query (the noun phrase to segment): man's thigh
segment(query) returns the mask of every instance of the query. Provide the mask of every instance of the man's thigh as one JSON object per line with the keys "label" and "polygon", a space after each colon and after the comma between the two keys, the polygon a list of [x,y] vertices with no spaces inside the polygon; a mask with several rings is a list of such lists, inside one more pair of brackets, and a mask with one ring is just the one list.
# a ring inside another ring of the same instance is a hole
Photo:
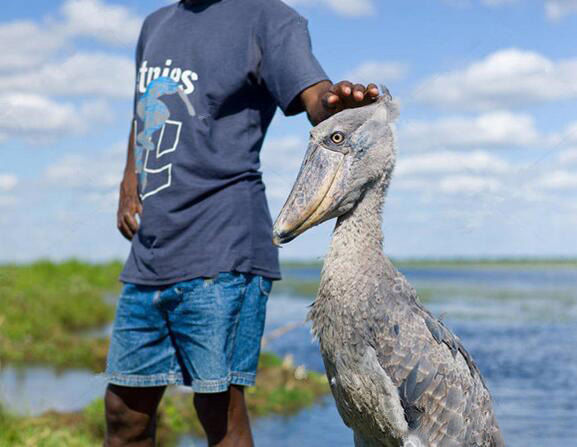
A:
{"label": "man's thigh", "polygon": [[122,386],[133,387],[139,387],[160,386],[182,382],[182,379],[164,312],[159,304],[162,291],[157,288],[141,286],[126,283],[118,300],[108,355],[106,373],[110,383]]}
{"label": "man's thigh", "polygon": [[214,279],[195,280],[177,286],[183,294],[182,302],[169,314],[170,324],[186,384],[191,386],[193,391],[201,393],[217,393],[226,391],[231,384],[242,385],[253,385],[263,328],[267,295],[260,290],[270,291],[270,283],[256,275],[232,272],[221,273]]}

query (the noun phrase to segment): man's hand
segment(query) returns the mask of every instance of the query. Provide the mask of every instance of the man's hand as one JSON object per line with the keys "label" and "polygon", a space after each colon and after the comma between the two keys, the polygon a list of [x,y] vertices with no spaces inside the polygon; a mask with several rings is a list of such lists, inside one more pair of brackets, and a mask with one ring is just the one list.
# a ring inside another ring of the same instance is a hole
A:
{"label": "man's hand", "polygon": [[121,183],[120,187],[119,202],[117,214],[117,226],[122,235],[128,240],[132,240],[133,236],[138,232],[139,225],[135,217],[136,214],[142,214],[142,207],[138,193],[137,179],[136,174],[130,173],[126,173]]}
{"label": "man's hand", "polygon": [[348,108],[360,107],[374,102],[379,96],[379,90],[375,84],[370,84],[366,87],[361,84],[353,84],[348,81],[342,81],[331,86],[329,90],[322,97],[323,106],[333,114]]}
{"label": "man's hand", "polygon": [[301,93],[301,99],[307,111],[310,121],[314,126],[333,115],[345,109],[364,106],[374,102],[379,96],[379,88],[374,84],[370,84],[366,87],[361,84],[354,84],[349,81],[342,81],[336,84],[327,81],[323,81],[308,88]]}

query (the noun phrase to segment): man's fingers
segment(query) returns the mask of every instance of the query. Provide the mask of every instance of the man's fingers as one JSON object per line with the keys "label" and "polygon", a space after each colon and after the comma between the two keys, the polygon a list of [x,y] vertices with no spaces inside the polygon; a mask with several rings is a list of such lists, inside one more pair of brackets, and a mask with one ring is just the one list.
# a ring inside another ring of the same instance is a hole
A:
{"label": "man's fingers", "polygon": [[373,99],[375,99],[379,97],[379,90],[377,86],[373,83],[372,83],[367,86],[367,94]]}
{"label": "man's fingers", "polygon": [[120,232],[126,239],[131,240],[133,236],[132,232],[122,217],[117,218],[117,227]]}
{"label": "man's fingers", "polygon": [[334,93],[335,93],[342,99],[346,98],[352,94],[353,92],[353,85],[351,82],[347,81],[342,81],[340,82],[334,86]]}
{"label": "man's fingers", "polygon": [[138,223],[135,218],[133,214],[131,213],[126,212],[123,216],[123,220],[126,224],[133,234],[137,232],[139,227]]}
{"label": "man's fingers", "polygon": [[323,105],[328,109],[332,110],[337,109],[340,104],[340,99],[336,94],[332,92],[327,92],[322,98]]}
{"label": "man's fingers", "polygon": [[327,98],[328,104],[334,107],[335,106],[340,102],[340,100],[339,96],[333,93],[328,93]]}
{"label": "man's fingers", "polygon": [[364,100],[365,96],[365,86],[361,84],[356,84],[353,89],[353,94],[355,101],[360,102]]}
{"label": "man's fingers", "polygon": [[345,80],[332,85],[322,98],[322,103],[325,109],[332,114],[337,113],[344,109],[360,107],[373,103],[379,98],[379,90],[376,84],[372,83],[366,86],[362,84],[355,84]]}

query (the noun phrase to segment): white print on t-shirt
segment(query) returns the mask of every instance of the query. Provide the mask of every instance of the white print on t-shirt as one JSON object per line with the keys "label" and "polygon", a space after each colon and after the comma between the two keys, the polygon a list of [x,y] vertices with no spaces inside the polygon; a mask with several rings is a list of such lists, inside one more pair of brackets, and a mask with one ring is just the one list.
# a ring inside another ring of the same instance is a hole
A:
{"label": "white print on t-shirt", "polygon": [[194,92],[195,88],[194,82],[198,81],[198,74],[191,70],[184,70],[178,67],[172,67],[173,60],[167,59],[164,67],[148,67],[148,61],[143,61],[138,73],[138,89],[141,94],[145,93],[149,84],[154,80],[160,77],[169,77],[176,82],[179,83],[185,94],[190,94]]}
{"label": "white print on t-shirt", "polygon": [[[143,170],[146,174],[155,175],[159,175],[164,174],[167,179],[153,190],[146,191],[146,186],[143,184],[143,189],[140,193],[141,200],[144,201],[146,198],[156,194],[162,190],[171,186],[172,180],[172,175],[173,163],[168,163],[158,168],[151,168],[148,166],[151,152],[154,152],[156,160],[158,160],[162,157],[177,150],[180,138],[182,127],[182,122],[170,120],[166,120],[161,130],[157,145],[156,146],[156,151],[146,151]],[[174,141],[171,147],[163,148],[164,137],[167,126],[176,126]],[[137,126],[137,122],[135,119],[134,126],[135,138],[138,133]]]}

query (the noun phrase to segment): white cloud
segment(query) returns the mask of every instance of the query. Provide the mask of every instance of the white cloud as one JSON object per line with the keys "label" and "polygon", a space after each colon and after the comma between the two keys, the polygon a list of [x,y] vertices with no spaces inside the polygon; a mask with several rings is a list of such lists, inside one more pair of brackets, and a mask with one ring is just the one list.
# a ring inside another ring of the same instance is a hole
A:
{"label": "white cloud", "polygon": [[100,0],[67,0],[62,7],[62,14],[64,18],[63,28],[67,34],[74,36],[89,36],[110,44],[119,45],[133,45],[138,37],[142,19],[123,6],[108,4]]}
{"label": "white cloud", "polygon": [[419,191],[423,192],[430,191],[434,189],[435,183],[429,179],[420,178],[414,177],[403,177],[399,178],[395,178],[392,180],[391,187],[392,190],[413,191]]}
{"label": "white cloud", "polygon": [[503,183],[498,178],[484,175],[450,175],[437,178],[409,177],[403,177],[393,180],[391,188],[393,190],[411,191],[423,194],[436,194],[438,199],[439,194],[450,196],[490,193],[494,193],[502,189]]}
{"label": "white cloud", "polygon": [[568,15],[577,13],[577,0],[545,0],[545,9],[546,15],[550,20],[557,21],[567,16]]}
{"label": "white cloud", "polygon": [[452,173],[475,172],[504,173],[511,169],[507,162],[484,151],[462,152],[442,151],[413,156],[399,159],[395,169],[396,175],[405,176],[418,174],[423,175]]}
{"label": "white cloud", "polygon": [[451,194],[476,194],[488,192],[497,192],[502,186],[498,179],[481,176],[471,176],[461,175],[459,176],[451,176],[441,179],[439,185],[440,191]]}
{"label": "white cloud", "polygon": [[114,97],[129,97],[133,95],[134,77],[134,64],[131,59],[104,53],[77,53],[64,60],[56,62],[52,61],[28,71],[0,75],[0,91],[11,92],[30,92],[45,95],[72,96],[83,95],[94,95]]}
{"label": "white cloud", "polygon": [[1,173],[0,174],[0,192],[7,192],[12,191],[17,184],[18,184],[18,180],[17,176],[13,174]]}
{"label": "white cloud", "polygon": [[39,95],[14,93],[16,94],[0,94],[0,132],[5,135],[15,137],[23,137],[31,139],[60,136],[67,134],[81,133],[86,130],[89,119],[106,119],[111,117],[112,113],[102,101],[88,102],[81,106],[76,106],[71,103],[60,103]]}
{"label": "white cloud", "polygon": [[18,203],[18,198],[12,195],[0,195],[0,207],[7,207],[12,206]]}
{"label": "white cloud", "polygon": [[[0,24],[0,46],[2,50],[2,63],[0,69],[0,141],[12,137],[22,137],[34,143],[42,143],[41,139],[83,132],[88,129],[87,121],[94,119],[101,122],[111,118],[113,112],[102,97],[127,98],[133,96],[134,66],[132,59],[102,52],[74,52],[74,40],[83,37],[113,45],[134,46],[141,24],[141,18],[125,7],[108,3],[102,0],[65,0],[56,16],[46,17],[41,21],[22,21]],[[56,101],[55,96],[93,96],[98,100],[86,100],[81,104]]]}
{"label": "white cloud", "polygon": [[290,5],[308,5],[312,4],[325,6],[326,7],[341,15],[355,17],[371,15],[375,13],[375,5],[374,0],[285,0],[286,3]]}
{"label": "white cloud", "polygon": [[557,136],[556,144],[568,145],[569,144],[577,144],[577,121],[568,125],[565,130],[561,134]]}
{"label": "white cloud", "polygon": [[491,7],[500,7],[515,4],[520,2],[520,0],[459,0],[442,0],[444,3],[454,7],[467,8],[477,4],[478,3],[484,6]]}
{"label": "white cloud", "polygon": [[561,152],[559,155],[559,162],[562,164],[568,164],[577,162],[577,147],[573,147],[575,148],[570,148]]}
{"label": "white cloud", "polygon": [[577,97],[577,59],[562,60],[555,62],[535,52],[512,48],[498,51],[479,61],[473,63],[464,69],[432,76],[419,85],[413,95],[418,100],[432,105],[459,109],[486,110],[490,109],[515,107],[552,101],[573,99]]}
{"label": "white cloud", "polygon": [[52,28],[47,26],[42,26],[36,23],[28,21],[17,21],[15,22],[5,23],[0,25],[0,48],[2,48],[2,62],[0,65],[0,71],[25,69],[39,65],[50,59],[56,51],[61,50],[65,45],[66,40],[63,34]]}
{"label": "white cloud", "polygon": [[488,6],[493,7],[501,6],[506,5],[513,4],[518,2],[518,0],[481,0],[481,3]]}
{"label": "white cloud", "polygon": [[92,38],[108,44],[132,47],[136,42],[141,24],[142,18],[133,13],[127,8],[117,5],[111,5],[99,0],[67,0],[62,6],[59,17],[53,18],[46,18],[43,22],[23,21],[16,21],[0,24],[0,48],[2,48],[2,63],[0,67],[0,71],[6,71],[26,69],[42,65],[49,61],[54,62],[54,56],[63,51],[70,50],[74,39],[80,36]]}
{"label": "white cloud", "polygon": [[477,146],[490,147],[525,146],[533,146],[542,142],[542,138],[537,131],[532,117],[524,114],[515,114],[503,111],[483,114],[475,118],[453,117],[441,118],[435,121],[417,121],[409,122],[400,129],[399,134],[400,146],[412,149],[424,149],[432,147],[443,147],[468,148]]}
{"label": "white cloud", "polygon": [[125,159],[126,147],[126,143],[119,143],[108,149],[87,155],[70,154],[50,165],[46,168],[43,177],[46,182],[51,185],[56,185],[60,187],[87,190],[96,190],[91,197],[103,190],[116,189],[120,183],[122,176]]}
{"label": "white cloud", "polygon": [[264,179],[267,186],[267,194],[270,199],[280,201],[286,199],[294,182],[303,158],[307,148],[307,143],[303,141],[300,137],[292,136],[287,136],[266,140],[261,155],[261,162]]}
{"label": "white cloud", "polygon": [[577,171],[556,170],[545,175],[538,181],[537,185],[546,190],[572,190],[577,189]]}
{"label": "white cloud", "polygon": [[364,83],[385,83],[399,80],[405,77],[408,71],[407,65],[397,62],[389,62],[367,61],[343,77],[353,82]]}

